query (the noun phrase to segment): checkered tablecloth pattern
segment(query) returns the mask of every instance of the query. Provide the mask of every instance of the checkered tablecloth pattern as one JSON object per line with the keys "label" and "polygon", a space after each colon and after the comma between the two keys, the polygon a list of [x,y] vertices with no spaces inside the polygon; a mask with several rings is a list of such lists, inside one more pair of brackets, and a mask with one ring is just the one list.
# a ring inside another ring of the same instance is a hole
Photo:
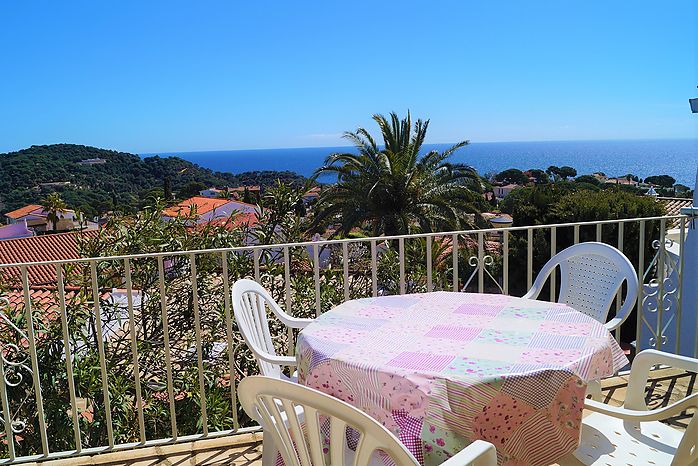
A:
{"label": "checkered tablecloth pattern", "polygon": [[629,362],[619,346],[602,324],[564,305],[499,295],[436,292],[431,293],[361,299],[346,302],[319,317],[301,332],[298,341],[299,382],[341,399],[363,410],[394,432],[423,465],[439,464],[478,438],[489,441],[497,447],[500,465],[548,465],[575,449],[578,443],[585,390],[589,381],[611,375]]}

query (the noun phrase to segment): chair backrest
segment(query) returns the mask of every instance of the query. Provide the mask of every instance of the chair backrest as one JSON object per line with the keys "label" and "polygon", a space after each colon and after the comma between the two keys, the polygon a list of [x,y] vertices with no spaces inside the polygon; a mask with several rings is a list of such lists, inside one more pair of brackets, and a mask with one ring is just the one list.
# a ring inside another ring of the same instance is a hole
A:
{"label": "chair backrest", "polygon": [[277,356],[271,337],[267,315],[267,307],[279,306],[264,288],[253,280],[242,279],[235,282],[232,291],[232,305],[235,319],[239,329],[246,343],[253,353],[259,365],[261,374],[267,376],[278,378],[281,377],[282,371],[281,366],[261,359],[259,355]]}
{"label": "chair backrest", "polygon": [[638,277],[633,265],[621,251],[609,245],[598,242],[585,242],[567,248],[554,256],[546,263],[536,280],[539,289],[558,265],[560,269],[560,288],[558,302],[567,304],[574,309],[587,315],[602,323],[606,323],[610,307],[623,282],[627,282],[627,292],[625,302],[618,316],[623,316],[621,320],[625,319],[635,304],[638,288]]}
{"label": "chair backrest", "polygon": [[[286,466],[306,466],[330,464],[334,466],[349,464],[356,466],[368,465],[378,452],[385,454],[398,466],[417,465],[416,459],[385,427],[358,409],[340,400],[305,386],[267,377],[251,376],[242,380],[238,388],[239,400],[247,414],[261,424],[265,433],[272,436]],[[355,454],[349,454],[348,439],[357,440]],[[327,454],[330,461],[323,461]]]}

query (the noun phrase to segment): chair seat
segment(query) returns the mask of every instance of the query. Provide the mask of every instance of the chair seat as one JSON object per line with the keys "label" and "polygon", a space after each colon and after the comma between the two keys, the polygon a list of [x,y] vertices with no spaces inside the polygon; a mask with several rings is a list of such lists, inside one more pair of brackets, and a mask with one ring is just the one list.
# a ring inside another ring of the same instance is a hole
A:
{"label": "chair seat", "polygon": [[666,466],[670,465],[684,433],[658,421],[652,422],[638,423],[626,421],[599,413],[593,413],[583,419],[580,447],[573,454],[578,463],[589,466],[594,465],[607,466],[624,465],[649,465]]}

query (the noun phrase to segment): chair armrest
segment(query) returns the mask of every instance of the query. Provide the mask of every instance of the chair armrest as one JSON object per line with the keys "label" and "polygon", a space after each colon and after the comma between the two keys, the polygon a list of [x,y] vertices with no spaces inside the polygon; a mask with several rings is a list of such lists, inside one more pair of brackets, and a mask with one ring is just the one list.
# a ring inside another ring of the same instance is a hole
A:
{"label": "chair armrest", "polygon": [[698,373],[698,359],[673,354],[655,350],[649,349],[642,351],[634,358],[631,369],[624,405],[627,409],[634,410],[646,410],[645,395],[645,387],[647,383],[651,368],[657,365],[665,365],[685,370],[689,372]]}
{"label": "chair armrest", "polygon": [[609,332],[615,330],[620,327],[623,322],[628,318],[634,308],[637,298],[637,287],[634,287],[635,291],[633,295],[628,294],[620,310],[616,314],[614,318],[607,322],[604,326]]}
{"label": "chair armrest", "polygon": [[540,293],[540,289],[537,288],[535,284],[531,286],[531,288],[526,294],[522,296],[522,298],[527,299],[536,299]]}
{"label": "chair armrest", "polygon": [[537,299],[544,286],[548,279],[551,274],[559,264],[559,263],[551,258],[542,268],[536,277],[532,286],[528,292],[522,298],[529,299]]}
{"label": "chair armrest", "polygon": [[641,422],[658,421],[666,419],[691,408],[698,409],[698,392],[665,407],[649,411],[641,411],[618,407],[611,406],[604,403],[589,399],[585,400],[585,408],[589,410],[617,418],[630,421]]}
{"label": "chair armrest", "polygon": [[481,440],[476,440],[465,448],[450,458],[441,465],[444,466],[465,466],[469,465],[478,466],[497,466],[497,458],[495,446],[488,442]]}
{"label": "chair armrest", "polygon": [[266,353],[254,353],[258,358],[272,364],[275,364],[285,366],[296,366],[297,362],[295,358],[290,356],[283,356],[273,355]]}
{"label": "chair armrest", "polygon": [[698,359],[666,352],[650,349],[639,352],[632,365],[639,364],[651,366],[663,364],[676,368],[682,369],[689,372],[698,373]]}
{"label": "chair armrest", "polygon": [[315,320],[313,319],[301,318],[297,318],[289,316],[289,315],[285,313],[282,315],[278,315],[279,319],[288,327],[293,328],[299,328],[301,329],[306,327]]}
{"label": "chair armrest", "polygon": [[616,316],[612,319],[604,324],[604,328],[605,327],[607,331],[612,332],[621,326],[621,325],[627,317],[627,316],[623,318],[620,318]]}
{"label": "chair armrest", "polygon": [[274,300],[268,302],[269,306],[273,312],[279,319],[282,323],[288,327],[293,328],[304,328],[314,321],[314,319],[300,318],[293,317],[284,311]]}

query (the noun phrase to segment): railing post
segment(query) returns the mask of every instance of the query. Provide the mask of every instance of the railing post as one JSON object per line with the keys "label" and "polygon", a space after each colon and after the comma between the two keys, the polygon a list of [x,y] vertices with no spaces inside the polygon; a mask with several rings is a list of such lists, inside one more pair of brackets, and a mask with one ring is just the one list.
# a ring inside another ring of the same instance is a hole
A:
{"label": "railing post", "polygon": [[452,257],[453,265],[452,263],[453,271],[453,291],[459,291],[459,283],[458,260],[458,234],[452,234]]}
{"label": "railing post", "polygon": [[[171,430],[172,439],[177,439],[178,434],[173,382],[170,342],[169,339],[169,325],[167,309],[167,302],[164,273],[164,265],[162,255],[158,259],[158,289],[160,296],[161,320],[163,328],[163,338],[167,388]],[[227,302],[226,307],[228,314],[230,300],[228,283],[227,282],[227,257],[224,253],[223,259],[224,275],[224,292],[227,297]]]}
{"label": "railing post", "polygon": [[315,298],[316,310],[316,317],[320,315],[322,310],[321,307],[321,297],[320,274],[320,263],[319,249],[317,244],[313,244],[312,251],[313,249],[313,263],[314,285]]}
{"label": "railing post", "polygon": [[646,221],[642,219],[639,223],[638,259],[638,266],[637,270],[639,287],[638,288],[637,307],[638,311],[636,321],[636,352],[639,352],[642,348],[642,337],[643,323],[645,320],[644,311],[645,307],[644,304],[645,300],[644,296],[645,258],[645,249]]}
{"label": "railing post", "polygon": [[63,264],[56,264],[56,278],[59,301],[59,305],[63,342],[69,395],[72,414],[73,430],[77,454],[82,450],[80,426],[79,420],[80,414],[78,413],[76,397],[75,382],[73,371],[73,358],[69,332],[64,281],[63,274]]}
{"label": "railing post", "polygon": [[664,304],[666,269],[665,271],[666,252],[666,222],[663,218],[660,223],[659,255],[657,265],[658,284],[657,307],[657,326],[656,349],[660,351],[663,345],[664,333],[662,323]]}
{"label": "railing post", "polygon": [[[550,246],[550,258],[554,257],[557,253],[557,232],[556,227],[551,227],[550,232],[551,237]],[[557,279],[556,272],[555,270],[550,276],[550,302],[555,302],[557,297],[556,292],[556,283]]]}
{"label": "railing post", "polygon": [[93,259],[90,263],[90,271],[92,292],[93,306],[95,317],[96,335],[100,367],[100,372],[102,380],[102,393],[104,401],[105,417],[108,441],[110,449],[114,447],[113,421],[112,420],[110,394],[108,384],[108,374],[106,366],[106,359],[102,326],[103,326],[101,315],[100,296],[97,272],[97,263]]}
{"label": "railing post", "polygon": [[133,303],[133,289],[132,284],[130,258],[124,259],[124,266],[127,297],[127,305],[129,317],[129,328],[131,339],[131,346],[133,370],[137,412],[140,440],[140,444],[145,444],[146,440],[144,413],[144,403],[142,397],[142,393],[138,350],[137,333],[135,323],[135,317]]}
{"label": "railing post", "polygon": [[427,291],[432,293],[433,288],[432,251],[432,236],[430,235],[426,237],[426,263],[427,285]]}
{"label": "railing post", "polygon": [[48,456],[49,451],[46,422],[44,411],[42,392],[41,388],[39,375],[40,371],[38,360],[34,326],[33,319],[27,266],[22,266],[21,271],[24,296],[25,316],[27,324],[27,336],[30,354],[35,397],[36,402],[43,456]]}
{"label": "railing post", "polygon": [[527,289],[531,289],[533,282],[533,229],[528,227],[527,232]]}
{"label": "railing post", "polygon": [[509,233],[506,229],[502,232],[503,238],[503,252],[504,256],[503,261],[503,275],[502,279],[503,283],[503,294],[509,295]]}
{"label": "railing post", "polygon": [[372,238],[371,243],[371,273],[372,293],[373,297],[377,297],[378,293],[377,280],[377,247],[376,240]]}
{"label": "railing post", "polygon": [[483,294],[484,290],[484,280],[485,266],[484,241],[484,237],[483,233],[478,233],[478,292]]}
{"label": "railing post", "polygon": [[398,240],[399,262],[399,293],[403,296],[406,292],[405,264],[405,247],[404,238],[400,237]]}

